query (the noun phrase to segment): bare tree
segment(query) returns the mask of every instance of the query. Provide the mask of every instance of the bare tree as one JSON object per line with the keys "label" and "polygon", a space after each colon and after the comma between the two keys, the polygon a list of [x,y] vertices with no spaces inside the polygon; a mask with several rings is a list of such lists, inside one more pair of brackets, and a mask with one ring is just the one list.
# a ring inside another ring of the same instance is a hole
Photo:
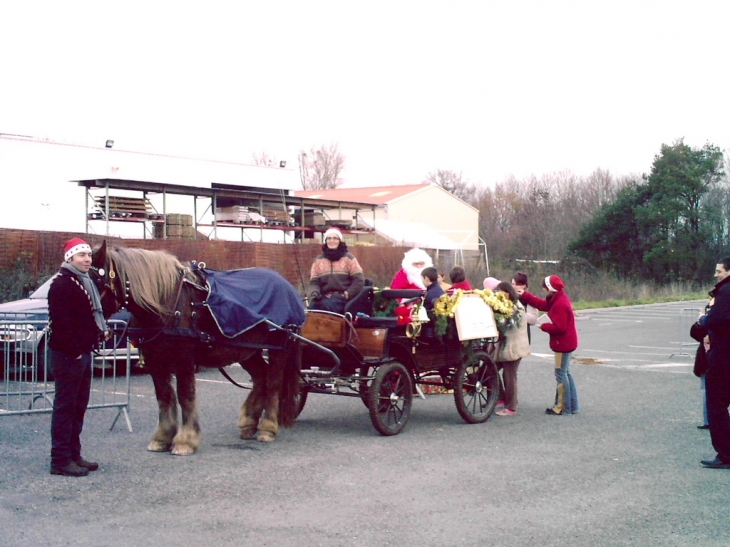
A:
{"label": "bare tree", "polygon": [[545,174],[538,178],[533,175],[521,180],[511,176],[493,187],[475,188],[473,204],[480,212],[480,235],[488,243],[491,256],[496,259],[520,258],[541,259],[558,259],[564,256],[568,245],[576,236],[584,224],[591,220],[601,207],[614,200],[619,189],[628,183],[628,177],[615,178],[607,171],[597,170],[588,177],[579,177],[568,171]]}
{"label": "bare tree", "polygon": [[474,199],[475,187],[463,179],[462,173],[457,173],[450,170],[440,170],[428,173],[425,180],[435,184],[457,197],[465,201],[470,202]]}
{"label": "bare tree", "polygon": [[260,166],[273,166],[273,160],[270,155],[266,152],[259,152],[261,153],[254,152],[252,155],[252,161],[253,165]]}
{"label": "bare tree", "polygon": [[317,149],[313,148],[308,151],[300,151],[298,158],[299,159],[300,179],[304,190],[325,189],[330,189],[338,187],[343,181],[339,176],[344,168],[345,157],[340,153],[336,144],[332,144],[328,147],[324,145]]}

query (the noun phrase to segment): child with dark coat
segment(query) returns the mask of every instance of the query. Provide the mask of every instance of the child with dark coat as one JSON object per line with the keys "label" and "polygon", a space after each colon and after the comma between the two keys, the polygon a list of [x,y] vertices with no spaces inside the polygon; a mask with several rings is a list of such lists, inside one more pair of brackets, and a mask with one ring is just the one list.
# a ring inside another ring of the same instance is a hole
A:
{"label": "child with dark coat", "polygon": [[435,302],[445,293],[438,281],[438,272],[436,268],[432,267],[424,268],[421,273],[424,285],[426,286],[426,291],[424,299],[424,307],[428,310],[433,310]]}

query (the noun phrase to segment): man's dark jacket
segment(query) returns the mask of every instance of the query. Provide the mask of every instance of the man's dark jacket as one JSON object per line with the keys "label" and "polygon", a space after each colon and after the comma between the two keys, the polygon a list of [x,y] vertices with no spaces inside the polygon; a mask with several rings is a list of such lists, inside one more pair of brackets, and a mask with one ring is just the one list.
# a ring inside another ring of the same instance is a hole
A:
{"label": "man's dark jacket", "polygon": [[84,289],[81,280],[72,272],[65,268],[61,268],[59,274],[52,283],[48,295],[50,333],[49,342],[49,348],[62,352],[70,357],[75,358],[81,355],[90,353],[99,343],[102,334],[95,321],[91,297]]}
{"label": "man's dark jacket", "polygon": [[705,317],[703,323],[707,328],[709,332],[710,342],[710,349],[708,353],[708,358],[710,367],[717,366],[730,367],[730,277],[726,277],[724,280],[720,281],[710,293],[714,298],[714,303]]}

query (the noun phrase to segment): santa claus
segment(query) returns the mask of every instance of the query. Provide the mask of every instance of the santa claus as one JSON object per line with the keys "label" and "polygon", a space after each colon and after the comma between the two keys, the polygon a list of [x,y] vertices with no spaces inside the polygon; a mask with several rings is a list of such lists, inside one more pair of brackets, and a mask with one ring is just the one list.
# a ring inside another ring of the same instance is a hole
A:
{"label": "santa claus", "polygon": [[390,289],[404,289],[425,290],[426,288],[423,282],[421,273],[424,268],[434,266],[431,258],[423,249],[415,248],[406,252],[402,261],[402,269],[396,273],[391,283]]}

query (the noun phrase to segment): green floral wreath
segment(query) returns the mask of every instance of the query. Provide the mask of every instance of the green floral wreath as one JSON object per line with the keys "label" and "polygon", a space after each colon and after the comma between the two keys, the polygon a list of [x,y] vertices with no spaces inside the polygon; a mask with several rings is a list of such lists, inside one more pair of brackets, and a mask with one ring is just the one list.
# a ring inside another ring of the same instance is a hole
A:
{"label": "green floral wreath", "polygon": [[373,316],[379,317],[386,316],[392,316],[395,314],[395,310],[398,305],[398,299],[385,298],[382,294],[382,291],[376,289],[374,292],[375,295],[373,303]]}

